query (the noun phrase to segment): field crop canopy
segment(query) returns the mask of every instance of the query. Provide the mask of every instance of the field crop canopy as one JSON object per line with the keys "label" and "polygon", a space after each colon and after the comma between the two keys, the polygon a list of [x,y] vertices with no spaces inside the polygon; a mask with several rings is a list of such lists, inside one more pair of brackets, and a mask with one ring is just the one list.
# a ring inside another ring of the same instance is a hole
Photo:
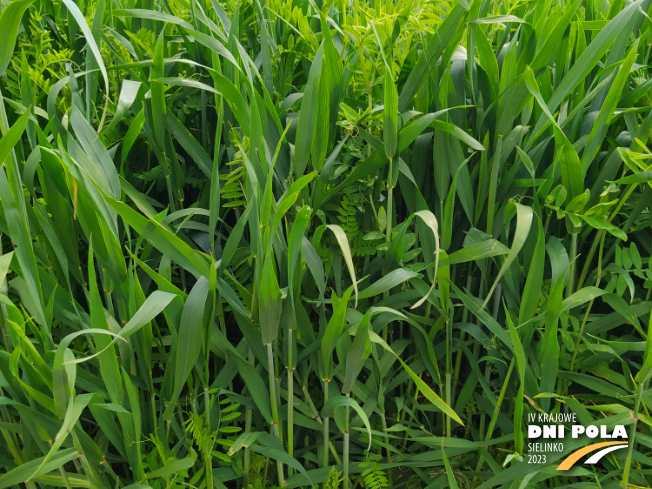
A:
{"label": "field crop canopy", "polygon": [[441,489],[650,488],[652,483],[652,150],[652,0],[8,0],[0,6],[0,488],[175,489]]}

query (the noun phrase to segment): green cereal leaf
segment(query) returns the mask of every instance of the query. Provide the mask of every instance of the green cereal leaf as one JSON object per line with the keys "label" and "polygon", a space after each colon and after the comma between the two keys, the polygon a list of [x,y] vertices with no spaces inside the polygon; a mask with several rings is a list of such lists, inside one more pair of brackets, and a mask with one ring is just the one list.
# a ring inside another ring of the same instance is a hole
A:
{"label": "green cereal leaf", "polygon": [[527,239],[530,230],[533,214],[532,208],[515,203],[509,203],[506,210],[511,206],[516,207],[517,221],[512,246],[498,274],[483,303],[482,308],[486,307],[500,279],[507,271],[521,250]]}
{"label": "green cereal leaf", "polygon": [[[626,27],[632,16],[636,14],[644,0],[638,0],[624,7],[605,27],[597,33],[590,44],[582,53],[562,79],[549,100],[547,106],[551,112],[556,111],[562,103],[579,83],[585,80],[587,76],[596,66],[615,41],[618,36]],[[560,38],[568,24],[560,26],[561,30],[551,32],[547,40],[550,51],[540,50],[541,56],[536,58],[533,69],[537,70],[549,62],[550,56],[558,47]],[[576,13],[576,8],[581,0],[577,0],[573,6],[566,9],[564,15],[564,22],[569,22]],[[533,136],[538,134],[549,115],[542,115],[532,132]]]}
{"label": "green cereal leaf", "polygon": [[236,453],[243,448],[247,448],[252,445],[261,434],[261,432],[245,432],[240,435],[235,441],[228,451],[228,455],[232,456]]}
{"label": "green cereal leaf", "polygon": [[175,348],[174,361],[175,374],[174,390],[171,403],[175,403],[179,396],[200,354],[204,329],[204,313],[209,290],[209,280],[205,277],[200,277],[189,293],[184,306],[179,327],[178,337]]}
{"label": "green cereal leaf", "polygon": [[272,418],[269,392],[262,378],[254,366],[249,363],[237,354],[229,356],[233,360],[237,366],[238,371],[248,389],[249,393],[260,413],[269,425],[272,423]]}
{"label": "green cereal leaf", "polygon": [[470,135],[459,127],[451,123],[439,120],[435,120],[432,124],[432,127],[439,129],[452,135],[472,148],[479,151],[484,151],[485,147]]}
{"label": "green cereal leaf", "polygon": [[391,69],[386,65],[384,79],[384,101],[383,118],[384,122],[383,127],[383,135],[385,152],[385,156],[389,159],[393,159],[397,149],[397,135],[398,113],[398,94],[396,86],[393,79]]}
{"label": "green cereal leaf", "polygon": [[7,273],[9,270],[10,265],[14,255],[13,251],[0,256],[0,287],[4,283]]}
{"label": "green cereal leaf", "polygon": [[[484,32],[480,29],[475,29],[476,34],[475,38],[479,62],[480,66],[484,69],[495,92],[499,91],[499,69],[497,60],[491,45]],[[478,23],[483,19],[479,19],[471,23]]]}
{"label": "green cereal leaf", "polygon": [[358,287],[350,247],[346,235],[340,226],[336,225],[326,225],[326,227],[332,231],[336,238],[339,244],[350,274],[355,292],[355,308],[357,308],[358,298]]}
{"label": "green cereal leaf", "polygon": [[121,89],[118,100],[118,104],[110,124],[102,131],[102,134],[110,132],[122,119],[129,109],[130,109],[134,102],[142,85],[140,81],[124,80]]}
{"label": "green cereal leaf", "polygon": [[363,299],[379,295],[419,275],[415,272],[411,271],[404,268],[400,268],[392,271],[359,293],[359,299]]}
{"label": "green cereal leaf", "polygon": [[178,25],[190,29],[194,27],[187,22],[172,15],[171,15],[151,9],[113,9],[113,15],[120,17],[125,17],[138,18],[159,21]]}
{"label": "green cereal leaf", "polygon": [[527,359],[519,334],[514,325],[510,315],[505,306],[506,319],[509,329],[510,337],[517,363],[517,370],[520,382],[518,394],[515,400],[516,404],[514,412],[514,433],[517,453],[522,453],[524,444],[522,431],[523,401],[523,396],[526,379]]}
{"label": "green cereal leaf", "polygon": [[371,353],[372,347],[369,334],[371,314],[369,310],[363,317],[358,327],[352,344],[346,356],[345,367],[345,375],[342,387],[342,393],[349,395],[354,385],[363,369],[364,363]]}
{"label": "green cereal leaf", "polygon": [[652,180],[652,169],[647,171],[639,172],[632,175],[629,175],[616,180],[613,183],[625,185],[630,185],[643,183],[648,182]]}
{"label": "green cereal leaf", "polygon": [[271,459],[280,461],[284,464],[294,468],[306,477],[312,485],[312,482],[309,475],[306,471],[302,464],[298,462],[295,458],[289,455],[285,452],[276,448],[268,447],[256,444],[252,444],[249,448],[251,451],[259,453],[262,455]]}
{"label": "green cereal leaf", "polygon": [[265,345],[271,344],[277,337],[279,328],[282,310],[281,292],[279,286],[274,264],[274,255],[270,252],[265,258],[263,268],[260,288],[259,305],[259,319],[262,332],[262,340]]}
{"label": "green cereal leaf", "polygon": [[179,86],[180,87],[193,88],[206,91],[215,94],[220,95],[220,92],[214,88],[204,83],[191,79],[186,79],[175,77],[162,77],[151,80],[153,81],[167,85]]}
{"label": "green cereal leaf", "polygon": [[406,371],[417,387],[429,401],[445,414],[464,427],[464,424],[455,411],[447,404],[423,381],[420,376],[416,375],[412,369],[400,358],[398,358],[399,361],[403,366]]}
{"label": "green cereal leaf", "polygon": [[636,39],[632,45],[628,54],[623,61],[604,101],[601,107],[597,118],[594,123],[586,146],[583,153],[581,162],[583,170],[586,171],[591,164],[598,153],[609,128],[626,84],[629,78],[632,67],[637,58],[638,54],[639,39]]}
{"label": "green cereal leaf", "polygon": [[338,396],[329,399],[324,405],[321,411],[322,416],[328,417],[332,417],[338,408],[347,406],[353,408],[360,417],[367,430],[369,437],[369,444],[367,450],[371,450],[372,434],[370,423],[367,415],[357,402],[349,396]]}
{"label": "green cereal leaf", "polygon": [[160,148],[165,148],[165,133],[167,108],[165,96],[165,88],[164,84],[156,80],[163,78],[165,70],[164,52],[166,47],[165,36],[165,29],[162,29],[157,38],[154,48],[154,54],[152,66],[150,74],[151,112],[152,120],[148,122],[152,125],[155,144]]}
{"label": "green cereal leaf", "polygon": [[[112,402],[117,405],[121,405],[123,401],[123,389],[119,366],[115,350],[111,344],[111,339],[105,334],[99,334],[94,336],[94,338],[97,348],[103,352],[99,357],[100,372]],[[100,295],[98,289],[96,278],[95,265],[92,242],[89,246],[88,263],[91,323],[96,327],[109,331],[109,327]]]}
{"label": "green cereal leaf", "polygon": [[72,15],[84,34],[85,39],[87,44],[95,59],[95,61],[101,72],[104,80],[107,91],[109,90],[109,85],[107,71],[101,55],[100,50],[90,29],[83,14],[73,0],[62,0],[64,4]]}
{"label": "green cereal leaf", "polygon": [[166,116],[166,124],[169,132],[182,147],[186,150],[188,154],[205,176],[210,179],[212,175],[213,161],[199,143],[183,124],[169,111]]}
{"label": "green cereal leaf", "polygon": [[306,205],[301,208],[297,213],[288,238],[288,288],[290,292],[290,296],[291,302],[294,308],[294,290],[295,271],[300,264],[300,255],[302,251],[304,236],[310,222],[311,212],[310,208]]}
{"label": "green cereal leaf", "polygon": [[139,113],[135,116],[126,133],[122,143],[121,158],[121,164],[124,165],[127,157],[136,140],[140,134],[144,125],[145,119],[145,112],[142,108]]}
{"label": "green cereal leaf", "polygon": [[131,415],[132,413],[125,409],[122,405],[113,403],[99,404],[98,402],[97,407],[103,409],[113,412],[126,414]]}
{"label": "green cereal leaf", "polygon": [[337,342],[341,335],[346,322],[346,312],[349,299],[354,287],[349,287],[345,292],[340,300],[333,291],[331,298],[333,305],[333,313],[327,325],[321,340],[321,346],[323,374],[325,379],[330,379],[330,367],[333,362],[332,355]]}
{"label": "green cereal leaf", "polygon": [[75,448],[68,448],[57,452],[49,457],[41,457],[22,464],[16,468],[0,476],[0,489],[2,489],[24,483],[29,480],[36,479],[41,475],[56,470],[71,461],[76,459],[80,456]]}
{"label": "green cereal leaf", "polygon": [[105,196],[107,203],[131,226],[143,237],[156,248],[168,256],[185,269],[197,277],[201,275],[209,277],[209,264],[206,259],[184,241],[155,221],[147,218],[143,216],[124,203],[116,200],[108,196]]}
{"label": "green cereal leaf", "polygon": [[476,19],[469,22],[471,24],[493,24],[500,23],[498,24],[507,23],[527,23],[527,22],[513,15],[499,15],[501,16],[488,17]]}
{"label": "green cereal leaf", "polygon": [[195,461],[195,457],[190,456],[180,460],[176,460],[170,464],[159,469],[149,473],[145,475],[145,479],[153,479],[164,478],[169,476],[186,470],[190,468],[194,465]]}
{"label": "green cereal leaf", "polygon": [[11,2],[6,5],[0,17],[0,53],[0,76],[4,74],[11,60],[16,42],[21,20],[25,11],[26,11],[34,0],[19,0]]}
{"label": "green cereal leaf", "polygon": [[562,130],[556,126],[557,125],[553,126],[555,135],[555,140],[557,147],[557,156],[561,164],[562,182],[565,187],[570,190],[570,195],[571,199],[581,195],[584,189],[584,178],[580,160],[575,149]]}
{"label": "green cereal leaf", "polygon": [[399,97],[399,111],[402,112],[412,103],[414,97],[422,86],[427,82],[428,78],[431,75],[430,68],[436,64],[446,48],[455,48],[460,41],[464,31],[460,26],[464,25],[464,21],[468,13],[464,6],[458,3],[447,14],[434,35],[430,36],[414,68],[409,74],[407,79],[404,84]]}
{"label": "green cereal leaf", "polygon": [[438,223],[436,217],[429,210],[424,210],[420,211],[417,211],[414,215],[419,217],[432,232],[434,236],[435,259],[434,266],[433,275],[435,278],[427,294],[425,295],[410,308],[415,309],[424,303],[433,291],[437,282],[437,270],[439,265],[440,255],[440,241],[438,229]]}
{"label": "green cereal leaf", "polygon": [[449,461],[445,453],[443,446],[443,439],[442,442],[442,447],[441,451],[442,457],[445,467],[445,469],[449,486],[452,489],[459,489],[459,486],[455,477],[454,473],[452,469]]}
{"label": "green cereal leaf", "polygon": [[449,255],[447,259],[449,265],[468,262],[472,261],[476,261],[495,256],[505,255],[509,253],[509,248],[504,245],[495,239],[491,238],[484,241],[467,246]]}
{"label": "green cereal leaf", "polygon": [[[274,235],[283,218],[296,201],[301,191],[317,176],[317,172],[312,172],[299,178],[290,186],[285,194],[281,197],[277,203],[272,224],[270,228],[270,236]],[[269,245],[271,247],[271,239]]]}
{"label": "green cereal leaf", "polygon": [[532,257],[528,271],[519,311],[519,324],[522,324],[530,320],[534,315],[538,306],[543,282],[545,263],[545,237],[542,225],[539,219],[537,219],[537,227],[538,231],[537,238]]}
{"label": "green cereal leaf", "polygon": [[316,137],[315,130],[318,118],[319,96],[319,90],[320,80],[322,76],[323,56],[323,46],[320,46],[312,62],[308,76],[308,81],[304,89],[304,94],[297,127],[294,156],[294,173],[297,178],[303,175],[307,166],[311,151],[313,138]]}
{"label": "green cereal leaf", "polygon": [[[0,169],[0,198],[2,202],[2,208],[12,241],[16,244],[15,251],[22,273],[22,277],[27,285],[27,292],[34,308],[37,321],[49,332],[49,324],[46,318],[43,306],[43,300],[37,265],[31,238],[29,232],[27,216],[24,212],[25,205],[23,200],[22,185],[18,187],[20,179],[13,164],[6,164],[6,172]],[[15,146],[19,141],[26,128],[30,113],[26,111],[3,136],[0,140],[0,161],[5,161]]]}

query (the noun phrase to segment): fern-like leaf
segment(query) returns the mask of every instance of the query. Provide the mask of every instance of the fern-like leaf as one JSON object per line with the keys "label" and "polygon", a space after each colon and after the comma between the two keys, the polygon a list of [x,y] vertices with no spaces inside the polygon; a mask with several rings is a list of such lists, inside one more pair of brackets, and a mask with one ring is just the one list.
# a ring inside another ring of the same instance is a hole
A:
{"label": "fern-like leaf", "polygon": [[360,464],[362,466],[366,466],[370,467],[362,472],[362,476],[364,481],[364,485],[366,489],[380,489],[389,487],[389,482],[385,474],[385,473],[377,462],[365,462]]}

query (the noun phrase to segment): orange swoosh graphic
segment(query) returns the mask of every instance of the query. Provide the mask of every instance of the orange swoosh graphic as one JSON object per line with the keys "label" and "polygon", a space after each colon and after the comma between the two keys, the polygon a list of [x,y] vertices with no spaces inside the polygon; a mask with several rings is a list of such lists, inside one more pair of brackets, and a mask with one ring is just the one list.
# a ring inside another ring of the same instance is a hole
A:
{"label": "orange swoosh graphic", "polygon": [[579,450],[575,452],[570,455],[558,466],[556,470],[567,470],[571,468],[577,461],[585,455],[601,448],[614,445],[623,444],[627,442],[619,441],[617,442],[606,442],[590,445]]}

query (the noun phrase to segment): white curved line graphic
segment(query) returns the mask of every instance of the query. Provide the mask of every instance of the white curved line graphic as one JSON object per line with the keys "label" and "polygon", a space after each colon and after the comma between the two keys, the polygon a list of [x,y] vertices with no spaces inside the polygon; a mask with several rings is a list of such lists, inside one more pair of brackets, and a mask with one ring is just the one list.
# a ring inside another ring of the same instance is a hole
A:
{"label": "white curved line graphic", "polygon": [[622,445],[618,445],[610,446],[599,451],[593,455],[587,460],[583,464],[596,464],[602,458],[609,453],[615,450],[627,447],[627,443]]}

